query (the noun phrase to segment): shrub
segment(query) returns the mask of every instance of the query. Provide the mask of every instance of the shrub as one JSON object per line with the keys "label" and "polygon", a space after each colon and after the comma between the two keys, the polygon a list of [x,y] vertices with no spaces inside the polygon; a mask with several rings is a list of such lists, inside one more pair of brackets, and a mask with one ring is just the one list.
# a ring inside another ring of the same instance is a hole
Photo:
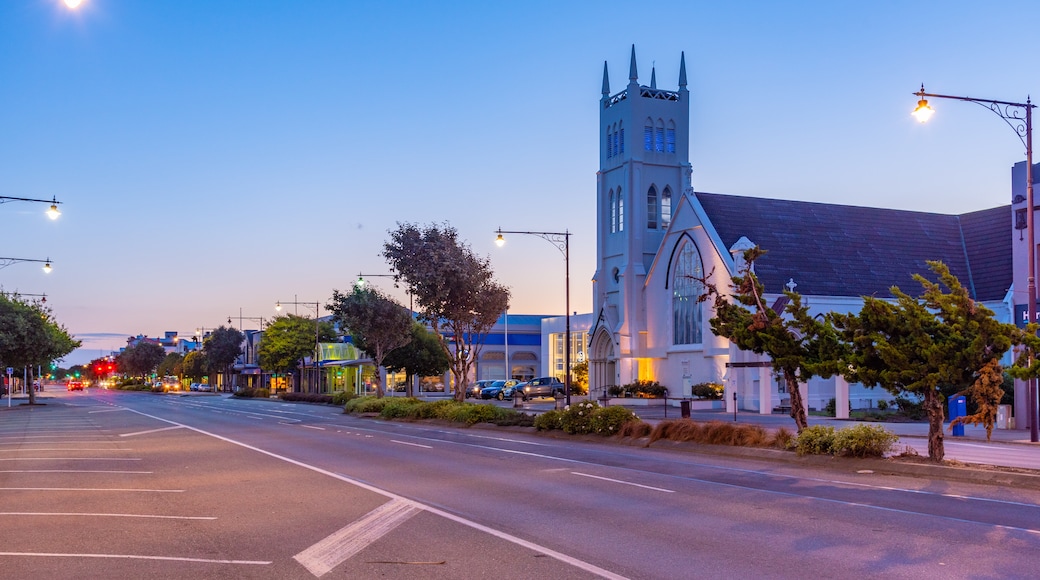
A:
{"label": "shrub", "polygon": [[537,430],[562,430],[562,418],[563,412],[558,410],[551,410],[537,416],[534,421],[534,425]]}
{"label": "shrub", "polygon": [[839,430],[833,439],[833,454],[838,455],[856,457],[883,457],[898,439],[896,435],[877,425],[860,424],[852,427]]}
{"label": "shrub", "polygon": [[[293,401],[314,403],[331,404],[335,401],[333,395],[328,394],[310,393],[302,393],[286,392],[278,394],[279,398],[285,401]],[[260,389],[264,391],[270,392],[266,389]],[[259,395],[250,395],[253,396],[261,396]]]}
{"label": "shrub", "polygon": [[708,382],[692,385],[691,390],[691,394],[695,397],[703,399],[710,399],[717,400],[723,398],[724,386],[720,384]]}
{"label": "shrub", "polygon": [[379,413],[389,399],[387,398],[377,398],[373,396],[365,396],[348,400],[344,407],[344,413]]}
{"label": "shrub", "polygon": [[893,403],[898,407],[900,413],[909,418],[915,420],[919,420],[925,418],[925,412],[923,406],[923,402],[912,400],[906,397],[897,397]]}
{"label": "shrub", "polygon": [[592,417],[593,413],[599,406],[596,402],[590,401],[582,401],[572,405],[564,410],[561,417],[561,426],[564,431],[571,434],[583,434],[592,432]]}
{"label": "shrub", "polygon": [[648,437],[653,430],[653,426],[636,418],[623,424],[619,430],[618,435],[621,437],[628,437],[639,438]]}
{"label": "shrub", "polygon": [[607,394],[612,397],[619,397],[623,396],[624,392],[624,388],[620,386],[615,385],[611,385],[606,388]]}
{"label": "shrub", "polygon": [[269,389],[259,388],[261,389],[240,389],[232,395],[241,398],[270,398],[270,393]]}
{"label": "shrub", "polygon": [[835,437],[835,430],[832,426],[816,425],[805,428],[797,437],[795,441],[795,449],[798,455],[815,454],[828,454],[833,453]]}
{"label": "shrub", "polygon": [[888,401],[883,399],[877,401],[877,409],[881,411],[885,411],[888,409],[889,405]]}
{"label": "shrub", "polygon": [[831,398],[825,406],[823,410],[824,414],[832,417],[836,416],[836,398]]}
{"label": "shrub", "polygon": [[379,412],[380,416],[385,419],[408,418],[417,418],[418,411],[417,407],[421,406],[423,402],[413,398],[392,397],[394,398],[386,398]]}
{"label": "shrub", "polygon": [[336,391],[332,393],[332,404],[339,406],[345,405],[347,401],[348,401],[359,396],[352,392],[342,391]]}
{"label": "shrub", "polygon": [[645,397],[654,398],[667,397],[667,388],[661,385],[656,381],[640,380],[622,386],[621,389],[630,393]]}
{"label": "shrub", "polygon": [[779,449],[789,449],[793,447],[795,443],[795,435],[785,427],[779,427],[773,436],[772,446]]}
{"label": "shrub", "polygon": [[591,419],[591,432],[597,434],[607,436],[611,436],[619,433],[624,425],[631,422],[639,422],[638,417],[631,411],[621,406],[613,406],[611,407],[603,407],[594,409]]}

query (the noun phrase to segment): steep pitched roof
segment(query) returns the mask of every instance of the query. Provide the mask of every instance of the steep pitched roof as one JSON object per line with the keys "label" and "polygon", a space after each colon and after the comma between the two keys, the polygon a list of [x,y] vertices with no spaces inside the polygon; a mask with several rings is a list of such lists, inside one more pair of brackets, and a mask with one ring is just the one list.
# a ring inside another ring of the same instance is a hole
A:
{"label": "steep pitched roof", "polygon": [[853,296],[868,295],[891,297],[890,286],[897,286],[911,294],[919,293],[920,287],[912,278],[913,273],[929,274],[926,260],[939,260],[945,263],[978,300],[1001,300],[1012,283],[1011,207],[1004,206],[957,216],[931,213],[726,195],[699,192],[694,194],[728,250],[742,235],[769,252],[756,263],[756,272],[768,292],[780,292],[790,278],[797,283],[797,292],[810,295]]}

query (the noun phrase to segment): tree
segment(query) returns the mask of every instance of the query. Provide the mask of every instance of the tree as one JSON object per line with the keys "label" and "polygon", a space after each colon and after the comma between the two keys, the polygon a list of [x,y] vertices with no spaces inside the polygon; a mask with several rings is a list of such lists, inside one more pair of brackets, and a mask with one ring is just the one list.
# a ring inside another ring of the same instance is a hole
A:
{"label": "tree", "polygon": [[451,367],[451,360],[441,345],[440,339],[423,325],[413,321],[411,329],[411,342],[390,352],[383,361],[384,366],[392,372],[405,371],[407,378],[407,396],[413,396],[413,376],[424,376],[441,375]]}
{"label": "tree", "polygon": [[233,363],[242,352],[242,345],[244,341],[244,336],[242,332],[232,327],[226,327],[222,325],[211,333],[204,342],[202,349],[211,368],[224,374],[224,385],[228,384]]}
{"label": "tree", "polygon": [[[304,357],[315,355],[315,320],[291,314],[275,317],[265,331],[258,350],[259,363],[262,368],[280,373],[295,373]],[[320,322],[318,328],[318,342],[330,342],[335,340],[335,332],[332,325],[327,322]]]}
{"label": "tree", "polygon": [[896,300],[891,302],[872,297],[864,297],[864,304],[859,314],[833,314],[829,315],[847,346],[842,372],[848,379],[869,386],[877,385],[896,395],[912,394],[921,397],[929,422],[929,459],[940,463],[944,457],[943,433],[944,403],[941,388],[945,386],[958,390],[973,388],[982,393],[990,390],[994,372],[999,377],[999,360],[1010,347],[1018,331],[1014,326],[996,321],[991,311],[973,301],[966,290],[944,263],[931,261],[927,264],[940,281],[936,284],[916,273],[913,278],[923,286],[921,298],[915,298],[894,287],[890,289]]}
{"label": "tree", "polygon": [[182,363],[182,372],[184,376],[189,378],[193,382],[200,382],[207,374],[208,362],[203,352],[199,351],[193,351],[186,354]]}
{"label": "tree", "polygon": [[[73,338],[64,327],[55,320],[51,310],[40,302],[26,302],[15,296],[0,292],[0,361],[7,366],[19,368],[48,365],[53,361],[61,358],[80,346],[81,342]],[[35,390],[29,387],[30,406],[35,404]]]}
{"label": "tree", "polygon": [[160,376],[181,376],[183,373],[183,364],[184,356],[179,353],[172,352],[167,354],[158,367],[157,372]]}
{"label": "tree", "polygon": [[742,349],[769,356],[773,371],[783,377],[790,397],[791,409],[790,414],[799,433],[807,427],[807,415],[799,386],[814,376],[831,377],[835,366],[833,362],[838,344],[833,327],[827,322],[813,317],[802,303],[800,294],[790,291],[783,292],[788,300],[785,306],[778,312],[763,303],[763,288],[753,271],[753,263],[766,252],[756,247],[744,252],[745,264],[739,273],[732,277],[732,298],[722,294],[706,277],[702,282],[706,289],[700,300],[712,299],[715,315],[709,322],[715,334],[726,338]]}
{"label": "tree", "polygon": [[572,366],[572,371],[573,375],[572,380],[573,385],[578,393],[581,394],[587,393],[588,379],[588,360],[584,360]]}
{"label": "tree", "polygon": [[421,227],[414,224],[398,223],[398,228],[390,232],[390,240],[385,243],[383,255],[396,273],[395,279],[405,283],[420,309],[420,319],[432,328],[451,361],[451,369],[455,382],[455,399],[463,402],[471,364],[478,357],[487,333],[508,307],[510,291],[495,281],[488,259],[479,257],[465,244],[459,240],[457,231],[446,224],[442,226],[432,225]]}
{"label": "tree", "polygon": [[390,352],[408,343],[411,339],[412,316],[404,307],[375,288],[355,287],[348,296],[335,289],[331,304],[326,307],[345,330],[351,334],[355,345],[371,357],[376,367],[375,385],[377,398],[383,397],[383,387],[379,370],[384,364],[384,360]]}
{"label": "tree", "polygon": [[130,375],[143,378],[153,372],[163,360],[166,354],[162,346],[156,343],[147,341],[141,341],[136,344],[128,347],[116,358],[118,366]]}

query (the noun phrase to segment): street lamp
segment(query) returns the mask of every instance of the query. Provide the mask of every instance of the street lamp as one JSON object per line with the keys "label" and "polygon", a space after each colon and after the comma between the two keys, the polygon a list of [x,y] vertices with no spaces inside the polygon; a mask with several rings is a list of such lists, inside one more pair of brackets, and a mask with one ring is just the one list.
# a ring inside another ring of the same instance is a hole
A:
{"label": "street lamp", "polygon": [[25,198],[4,196],[0,196],[0,204],[12,201],[20,201],[40,203],[50,203],[50,208],[44,213],[52,220],[56,220],[61,214],[61,213],[57,206],[60,203],[54,198],[50,201],[43,199]]}
{"label": "street lamp", "polygon": [[[1033,178],[1031,111],[1035,107],[1028,96],[1025,103],[926,93],[922,83],[920,90],[914,93],[919,100],[913,115],[922,123],[926,122],[935,111],[929,106],[926,97],[965,101],[977,104],[993,112],[999,117],[1014,131],[1026,149],[1026,235],[1029,241],[1027,248],[1027,308],[1028,324],[1036,323],[1036,297],[1035,246]],[[1031,442],[1040,442],[1040,430],[1037,425],[1040,414],[1040,395],[1035,377],[1027,380],[1028,416]]]}
{"label": "street lamp", "polygon": [[571,402],[571,340],[570,311],[569,300],[570,296],[569,273],[569,239],[571,234],[568,229],[562,232],[509,231],[496,229],[497,237],[495,241],[497,246],[501,247],[506,243],[503,234],[533,235],[542,238],[554,245],[564,255],[565,263],[565,343],[565,389],[566,405],[569,406]]}
{"label": "street lamp", "polygon": [[[320,360],[320,351],[319,332],[320,324],[319,320],[320,310],[320,302],[316,301],[310,302],[302,302],[294,300],[290,302],[284,302],[284,304],[288,304],[296,306],[301,305],[315,308],[315,347],[314,360],[313,360],[316,370],[319,358]],[[276,311],[280,312],[282,308],[283,302],[279,300],[276,303],[275,307]],[[320,390],[320,384],[316,386]]]}
{"label": "street lamp", "polygon": [[0,270],[13,264],[21,262],[31,262],[44,263],[43,270],[46,273],[50,273],[52,270],[51,262],[48,257],[46,260],[20,258],[0,257]]}

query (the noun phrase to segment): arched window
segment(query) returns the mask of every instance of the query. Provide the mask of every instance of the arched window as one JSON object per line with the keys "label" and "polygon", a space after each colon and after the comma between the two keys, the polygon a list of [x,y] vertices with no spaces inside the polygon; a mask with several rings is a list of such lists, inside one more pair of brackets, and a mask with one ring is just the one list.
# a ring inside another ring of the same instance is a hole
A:
{"label": "arched window", "polygon": [[624,231],[624,203],[623,198],[622,191],[619,187],[618,191],[617,204],[617,231],[621,232]]}
{"label": "arched window", "polygon": [[655,152],[664,152],[664,128],[662,120],[658,120],[656,129],[655,134]]}
{"label": "arched window", "polygon": [[612,147],[614,155],[619,155],[619,135],[616,126],[612,136],[613,141],[612,142]]}
{"label": "arched window", "polygon": [[702,344],[702,309],[698,298],[703,292],[703,286],[700,281],[703,277],[703,269],[700,255],[694,243],[689,240],[684,240],[672,268],[672,277],[671,281],[673,313],[673,345]]}
{"label": "arched window", "polygon": [[619,123],[619,139],[617,153],[622,154],[625,152],[625,148],[624,131],[623,123]]}
{"label": "arched window", "polygon": [[617,222],[616,210],[617,210],[616,202],[614,192],[612,189],[609,194],[609,214],[610,224],[609,228],[611,233],[615,233],[617,230],[616,226]]}
{"label": "arched window", "polygon": [[672,210],[672,194],[670,187],[666,186],[661,197],[661,228],[665,229],[670,225]]}
{"label": "arched window", "polygon": [[657,203],[657,191],[655,187],[651,186],[648,191],[647,196],[647,229],[656,229],[658,224],[657,215],[658,208]]}
{"label": "arched window", "polygon": [[608,158],[612,157],[614,154],[612,146],[612,136],[610,128],[608,126],[606,134],[606,149]]}
{"label": "arched window", "polygon": [[675,124],[673,121],[669,121],[666,131],[665,144],[665,151],[668,153],[676,153],[676,133]]}
{"label": "arched window", "polygon": [[654,129],[652,120],[648,118],[646,121],[644,128],[644,149],[647,151],[653,151],[653,137]]}

